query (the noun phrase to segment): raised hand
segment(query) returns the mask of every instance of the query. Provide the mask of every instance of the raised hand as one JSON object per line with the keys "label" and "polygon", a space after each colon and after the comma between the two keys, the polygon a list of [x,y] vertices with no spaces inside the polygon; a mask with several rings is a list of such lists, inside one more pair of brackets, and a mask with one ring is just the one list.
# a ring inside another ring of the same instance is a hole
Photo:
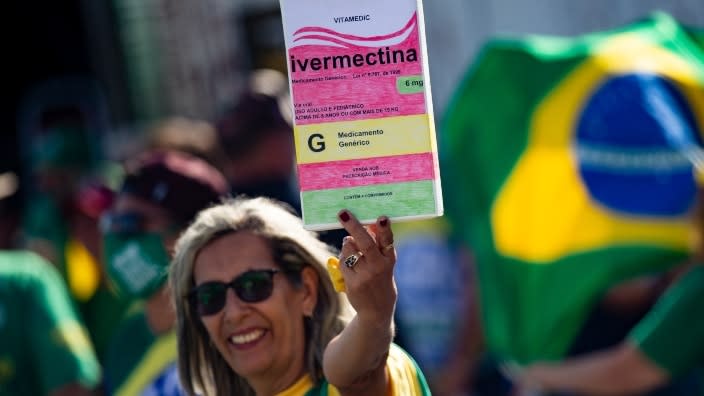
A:
{"label": "raised hand", "polygon": [[397,292],[393,274],[394,266],[396,262],[396,253],[393,244],[393,234],[388,216],[380,216],[374,224],[365,227],[348,211],[344,210],[339,213],[340,222],[349,234],[343,241],[340,260],[340,266],[346,285],[348,299],[357,312],[359,320],[369,325],[390,325],[392,320],[397,296]]}

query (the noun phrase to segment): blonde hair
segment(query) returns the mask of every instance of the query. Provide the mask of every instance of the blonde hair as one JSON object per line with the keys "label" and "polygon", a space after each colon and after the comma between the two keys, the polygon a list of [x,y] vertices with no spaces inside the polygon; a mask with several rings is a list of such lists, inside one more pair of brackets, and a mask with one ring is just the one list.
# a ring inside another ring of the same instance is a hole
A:
{"label": "blonde hair", "polygon": [[336,293],[326,270],[327,257],[336,253],[333,248],[320,241],[315,233],[305,230],[300,219],[279,202],[266,198],[236,198],[202,211],[177,241],[173,262],[170,268],[169,282],[172,287],[177,318],[178,354],[179,372],[183,386],[189,395],[201,394],[254,395],[254,391],[243,378],[233,371],[210,340],[208,333],[186,295],[194,288],[193,272],[195,259],[199,251],[210,242],[223,235],[236,232],[247,231],[264,238],[269,244],[273,256],[281,268],[300,275],[300,270],[308,265],[317,271],[319,281],[317,301],[312,318],[302,320],[306,332],[305,365],[308,374],[317,384],[322,378],[322,359],[325,348],[331,339],[341,332],[351,316],[352,309],[344,295]]}

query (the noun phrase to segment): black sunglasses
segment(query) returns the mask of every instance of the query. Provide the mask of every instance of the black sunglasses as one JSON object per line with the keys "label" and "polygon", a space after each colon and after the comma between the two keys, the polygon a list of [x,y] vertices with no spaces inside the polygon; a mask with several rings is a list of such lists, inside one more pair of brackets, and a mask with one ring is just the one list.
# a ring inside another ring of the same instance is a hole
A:
{"label": "black sunglasses", "polygon": [[216,281],[206,282],[198,286],[189,292],[188,297],[200,316],[213,315],[222,310],[225,304],[226,300],[227,289],[231,287],[239,299],[248,303],[255,303],[263,301],[271,296],[273,288],[273,275],[282,271],[278,269],[264,269],[260,270],[253,270],[247,271],[236,277],[228,283]]}

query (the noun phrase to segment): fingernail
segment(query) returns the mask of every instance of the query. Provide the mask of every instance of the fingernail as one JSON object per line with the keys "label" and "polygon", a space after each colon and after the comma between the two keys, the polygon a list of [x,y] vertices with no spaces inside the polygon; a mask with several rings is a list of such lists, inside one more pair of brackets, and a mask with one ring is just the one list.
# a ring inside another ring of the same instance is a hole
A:
{"label": "fingernail", "polygon": [[340,220],[342,220],[342,222],[347,222],[350,218],[350,216],[348,212],[347,211],[344,211],[340,212],[338,216],[339,216]]}
{"label": "fingernail", "polygon": [[388,224],[389,219],[386,216],[379,221],[379,223],[382,227],[386,227]]}

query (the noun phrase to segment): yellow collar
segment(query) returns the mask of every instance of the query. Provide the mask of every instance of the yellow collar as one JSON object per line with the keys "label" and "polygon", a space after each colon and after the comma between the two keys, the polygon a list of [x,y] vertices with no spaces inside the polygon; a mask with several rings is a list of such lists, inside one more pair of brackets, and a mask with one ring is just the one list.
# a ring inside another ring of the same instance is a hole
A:
{"label": "yellow collar", "polygon": [[305,394],[309,390],[313,387],[313,382],[310,377],[306,374],[300,378],[297,382],[282,392],[277,394],[276,396],[300,396]]}

